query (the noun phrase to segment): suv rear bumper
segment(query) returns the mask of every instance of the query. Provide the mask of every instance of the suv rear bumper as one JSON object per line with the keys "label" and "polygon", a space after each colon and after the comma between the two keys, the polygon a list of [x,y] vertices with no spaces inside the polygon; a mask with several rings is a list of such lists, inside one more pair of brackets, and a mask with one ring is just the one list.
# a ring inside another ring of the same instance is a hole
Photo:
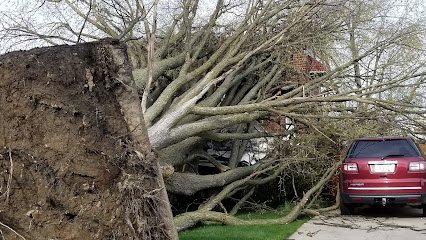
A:
{"label": "suv rear bumper", "polygon": [[426,193],[392,194],[369,194],[349,193],[341,193],[342,202],[347,203],[369,204],[380,203],[385,197],[388,204],[400,204],[415,203],[419,203],[426,204]]}

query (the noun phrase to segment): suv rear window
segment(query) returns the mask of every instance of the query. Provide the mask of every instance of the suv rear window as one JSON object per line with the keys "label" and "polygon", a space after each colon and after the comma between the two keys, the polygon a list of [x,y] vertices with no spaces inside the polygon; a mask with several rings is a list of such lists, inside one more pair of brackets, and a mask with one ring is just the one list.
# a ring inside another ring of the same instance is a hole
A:
{"label": "suv rear window", "polygon": [[400,156],[411,157],[420,156],[420,153],[415,146],[413,142],[412,144],[406,139],[387,139],[383,140],[357,140],[353,145],[351,149],[348,157],[353,158],[382,158],[390,156]]}

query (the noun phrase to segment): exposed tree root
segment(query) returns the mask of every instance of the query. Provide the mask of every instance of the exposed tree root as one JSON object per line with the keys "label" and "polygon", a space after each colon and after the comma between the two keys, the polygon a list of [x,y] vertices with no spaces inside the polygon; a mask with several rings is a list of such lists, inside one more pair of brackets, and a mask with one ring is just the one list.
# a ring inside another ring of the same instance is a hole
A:
{"label": "exposed tree root", "polygon": [[[5,228],[12,232],[22,239],[25,240],[27,239],[24,237],[12,228],[5,224],[1,222],[0,221],[0,225]],[[3,234],[0,235],[2,235],[3,239],[5,239],[3,236]],[[0,232],[2,233],[2,231]]]}
{"label": "exposed tree root", "polygon": [[7,189],[5,193],[6,197],[6,204],[9,203],[10,191],[11,186],[12,182],[13,172],[13,164],[12,153],[10,148],[9,146],[8,154],[9,152],[9,156],[10,166],[9,175],[7,183]]}

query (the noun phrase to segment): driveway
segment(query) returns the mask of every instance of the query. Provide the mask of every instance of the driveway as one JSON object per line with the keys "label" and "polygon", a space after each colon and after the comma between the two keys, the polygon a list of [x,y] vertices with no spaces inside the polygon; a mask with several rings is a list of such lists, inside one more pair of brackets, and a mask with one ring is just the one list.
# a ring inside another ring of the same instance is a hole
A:
{"label": "driveway", "polygon": [[341,216],[339,211],[329,213],[322,216],[315,217],[300,227],[289,239],[300,240],[371,240],[422,240],[426,239],[426,218],[421,217],[421,210],[409,207],[387,207],[385,208],[377,207],[375,208],[363,208],[358,210],[354,216]]}

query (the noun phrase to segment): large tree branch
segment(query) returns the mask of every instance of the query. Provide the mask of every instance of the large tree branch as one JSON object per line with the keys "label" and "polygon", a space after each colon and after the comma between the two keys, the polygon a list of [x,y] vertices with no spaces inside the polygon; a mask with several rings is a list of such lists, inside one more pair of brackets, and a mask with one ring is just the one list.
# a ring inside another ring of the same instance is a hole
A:
{"label": "large tree branch", "polygon": [[[206,86],[198,95],[191,99],[190,99],[174,111],[168,113],[154,125],[150,127],[148,131],[152,144],[155,148],[159,148],[164,147],[164,142],[169,138],[169,134],[172,127],[189,112],[191,107],[194,106],[197,101],[207,92],[210,87],[214,82]],[[222,80],[222,77],[215,80],[217,82]]]}
{"label": "large tree branch", "polygon": [[244,177],[250,174],[255,170],[258,165],[249,166],[238,168],[221,173],[212,175],[201,175],[189,173],[182,173],[174,172],[169,178],[165,179],[168,191],[179,194],[186,195],[192,195],[197,192],[201,190],[216,187],[221,187]]}
{"label": "large tree branch", "polygon": [[[340,102],[351,102],[349,101],[364,103],[373,105],[378,106],[385,109],[397,112],[403,111],[409,113],[423,113],[426,111],[418,110],[425,107],[399,102],[382,100],[371,98],[364,98],[350,95],[346,96],[314,97],[296,97],[288,99],[280,100],[271,100],[258,103],[231,106],[217,107],[204,107],[194,106],[192,109],[192,113],[202,115],[212,115],[231,114],[235,114],[244,112],[259,111],[270,111],[274,107],[291,107],[291,106],[303,103],[318,103],[325,102],[323,103]],[[398,109],[393,106],[397,106],[413,108],[415,110],[407,109]],[[294,111],[294,107],[292,110]]]}
{"label": "large tree branch", "polygon": [[233,115],[217,116],[206,118],[202,120],[191,123],[185,124],[175,127],[170,130],[168,135],[161,141],[153,141],[158,148],[162,148],[192,136],[196,136],[200,133],[216,129],[220,129],[237,124],[250,122],[266,116],[269,114],[265,111],[253,111],[255,112],[237,114]]}
{"label": "large tree branch", "polygon": [[202,138],[198,137],[190,137],[173,145],[169,146],[158,151],[159,157],[162,164],[168,164],[174,166],[179,166],[185,164],[188,160],[188,156],[192,152],[196,150],[197,148],[201,148],[205,142]]}
{"label": "large tree branch", "polygon": [[[184,63],[185,59],[185,55],[182,53],[175,56],[155,62],[153,64],[153,79],[156,79],[167,71],[173,69],[174,69],[180,66]],[[146,81],[148,77],[147,68],[141,68],[137,69],[133,69],[133,75],[138,89],[143,89],[145,86]]]}
{"label": "large tree branch", "polygon": [[[202,133],[200,135],[201,137],[209,139],[216,141],[221,141],[234,140],[238,139],[239,140],[249,140],[257,138],[272,137],[287,136],[294,133],[294,130],[288,130],[290,131],[278,132],[262,132],[240,133],[229,133],[211,132],[213,131]],[[311,116],[314,117],[319,117],[316,114],[315,116]]]}

